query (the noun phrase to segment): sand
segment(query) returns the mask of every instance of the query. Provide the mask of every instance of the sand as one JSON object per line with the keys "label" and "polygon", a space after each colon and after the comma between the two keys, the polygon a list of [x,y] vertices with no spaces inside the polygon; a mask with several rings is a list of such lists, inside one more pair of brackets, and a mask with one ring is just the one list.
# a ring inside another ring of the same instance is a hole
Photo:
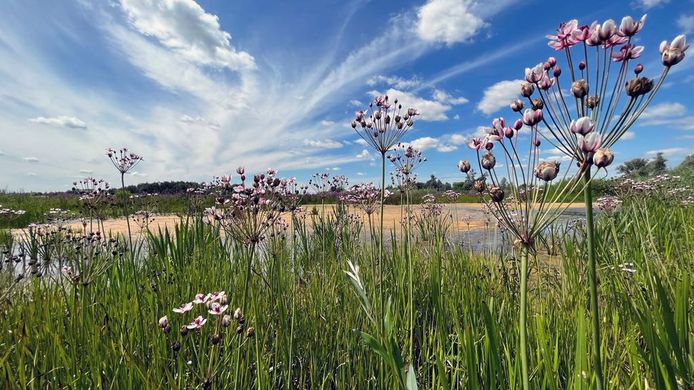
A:
{"label": "sand", "polygon": [[[453,221],[452,228],[459,231],[482,229],[495,223],[493,218],[488,220],[489,215],[486,211],[484,204],[470,203],[463,204],[444,204],[444,212],[450,214]],[[401,205],[386,205],[384,211],[384,226],[389,230],[394,228],[398,230],[401,228]],[[153,222],[149,225],[149,229],[154,232],[160,229],[168,228],[171,230],[180,220],[180,216],[170,214],[168,215],[156,215]],[[125,218],[107,219],[103,222],[104,230],[113,234],[127,234],[127,226]],[[307,205],[304,210],[309,213],[315,208],[320,215],[321,211],[326,214],[332,211],[333,205],[325,205],[323,212],[320,205]],[[83,225],[79,222],[73,222],[65,225],[75,230],[81,230]],[[142,229],[131,220],[131,228],[134,234],[140,234]],[[363,222],[367,223],[367,216],[355,208],[349,210],[360,215]],[[575,203],[570,206],[571,209],[579,209],[583,207],[583,203]],[[372,216],[374,224],[379,225],[379,216],[377,213]],[[420,209],[422,205],[413,205],[412,208],[415,213]],[[290,221],[289,215],[284,215],[285,220]]]}

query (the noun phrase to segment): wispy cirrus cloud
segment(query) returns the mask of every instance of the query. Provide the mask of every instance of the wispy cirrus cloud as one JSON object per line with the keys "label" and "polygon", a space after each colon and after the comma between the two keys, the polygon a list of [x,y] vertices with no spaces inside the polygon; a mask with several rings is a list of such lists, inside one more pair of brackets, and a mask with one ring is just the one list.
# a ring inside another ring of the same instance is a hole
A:
{"label": "wispy cirrus cloud", "polygon": [[29,119],[30,122],[40,124],[48,125],[58,127],[63,127],[77,129],[86,129],[87,127],[86,123],[78,118],[70,116],[66,116],[46,117],[40,116],[38,117]]}

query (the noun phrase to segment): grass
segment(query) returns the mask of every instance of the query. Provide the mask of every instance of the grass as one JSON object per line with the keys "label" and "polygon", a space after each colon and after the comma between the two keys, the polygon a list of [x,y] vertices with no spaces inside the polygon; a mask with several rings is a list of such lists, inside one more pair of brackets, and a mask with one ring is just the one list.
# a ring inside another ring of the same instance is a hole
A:
{"label": "grass", "polygon": [[[245,246],[224,239],[217,228],[203,224],[200,218],[184,220],[174,230],[154,232],[136,243],[133,251],[124,250],[123,237],[97,250],[79,238],[68,243],[54,236],[13,239],[7,234],[0,236],[0,246],[12,246],[13,253],[44,253],[32,267],[30,255],[15,265],[26,276],[18,283],[9,262],[0,271],[0,387],[7,388],[230,388],[393,388],[410,384],[410,368],[420,388],[517,388],[521,387],[517,311],[519,300],[519,251],[473,253],[441,234],[415,235],[408,254],[413,263],[414,345],[409,346],[408,265],[401,239],[393,236],[385,246],[383,291],[388,299],[388,334],[379,334],[380,317],[369,314],[346,273],[349,261],[360,266],[365,298],[377,303],[379,290],[370,271],[377,246],[372,240],[354,241],[356,225],[335,223],[336,215],[311,216],[295,229],[269,237],[255,254],[249,279],[245,279],[249,256]],[[687,388],[694,385],[694,349],[691,274],[694,261],[694,209],[653,197],[626,198],[618,212],[599,216],[596,226],[601,343],[605,380],[608,388]],[[585,232],[580,224],[552,232],[557,252],[550,260],[531,263],[528,326],[530,381],[533,388],[560,389],[594,387],[589,320],[586,311],[588,294]],[[170,311],[202,292],[226,290],[231,313],[243,300],[245,282],[249,286],[243,329],[237,334],[235,321],[228,329],[208,314],[208,324],[183,336],[178,328],[206,310],[199,306],[182,315]],[[386,341],[391,359],[397,351],[413,350],[414,360],[407,359],[407,353],[385,365],[375,346]],[[79,270],[88,284],[72,283],[55,270],[65,264]],[[165,333],[156,323],[167,314],[171,331]],[[253,337],[246,337],[249,326],[255,329]],[[30,275],[33,268],[44,276]]]}

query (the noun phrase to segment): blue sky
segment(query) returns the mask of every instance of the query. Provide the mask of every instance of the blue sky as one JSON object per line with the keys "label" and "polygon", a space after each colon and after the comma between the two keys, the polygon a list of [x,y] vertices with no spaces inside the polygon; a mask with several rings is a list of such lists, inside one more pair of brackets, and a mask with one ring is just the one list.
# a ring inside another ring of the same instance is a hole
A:
{"label": "blue sky", "polygon": [[[648,13],[648,19],[637,43],[647,47],[640,59],[650,77],[660,73],[658,43],[694,31],[694,1],[659,0],[554,2],[500,0],[479,2],[465,0],[371,1],[320,0],[316,1],[128,0],[108,1],[64,0],[59,1],[7,0],[0,3],[0,159],[0,188],[10,190],[64,190],[75,180],[89,175],[114,181],[117,175],[105,156],[105,148],[126,146],[146,157],[127,181],[208,180],[214,175],[230,174],[241,164],[251,171],[278,168],[281,175],[305,180],[314,172],[327,170],[366,182],[378,175],[373,153],[360,144],[349,124],[355,110],[367,104],[374,94],[386,92],[423,113],[405,139],[422,149],[429,161],[421,167],[420,176],[433,173],[447,181],[458,180],[456,161],[474,156],[463,142],[499,116],[516,119],[507,104],[514,97],[526,66],[531,66],[554,54],[545,37],[561,22],[576,17],[581,24]],[[616,163],[662,151],[673,164],[694,151],[694,62],[690,54],[677,65],[643,117],[615,147]]]}

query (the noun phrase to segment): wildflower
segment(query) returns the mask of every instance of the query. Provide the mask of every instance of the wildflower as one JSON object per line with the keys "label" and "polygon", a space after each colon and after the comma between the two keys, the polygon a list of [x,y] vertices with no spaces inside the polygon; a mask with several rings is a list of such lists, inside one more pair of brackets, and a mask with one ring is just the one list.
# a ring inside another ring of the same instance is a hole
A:
{"label": "wildflower", "polygon": [[255,328],[253,327],[249,327],[246,332],[246,337],[250,338],[254,336],[255,332]]}
{"label": "wildflower", "polygon": [[496,159],[492,153],[488,151],[485,154],[482,158],[481,163],[482,167],[488,170],[489,170],[493,169],[496,163]]}
{"label": "wildflower", "polygon": [[385,95],[376,97],[371,105],[376,107],[367,119],[365,111],[357,112],[351,125],[361,138],[383,155],[400,141],[402,137],[414,124],[414,117],[420,114],[415,108],[410,108],[405,111],[402,110],[402,105],[398,103],[397,99],[393,100],[395,105],[391,110],[391,104],[388,96]]}
{"label": "wildflower", "polygon": [[577,43],[576,34],[579,31],[578,26],[578,21],[575,19],[565,22],[561,23],[558,29],[556,35],[546,35],[549,40],[548,45],[556,50],[561,50],[565,48],[571,47]]}
{"label": "wildflower", "polygon": [[560,163],[556,161],[549,162],[547,161],[543,161],[538,164],[535,168],[534,173],[537,178],[546,182],[554,180],[557,176],[559,172]]}
{"label": "wildflower", "polygon": [[213,302],[210,306],[208,312],[213,315],[220,315],[224,313],[228,307],[228,305],[221,305],[217,302]]}
{"label": "wildflower", "polygon": [[243,323],[244,319],[243,314],[241,310],[241,308],[237,308],[234,312],[233,316],[236,321],[240,323]]}
{"label": "wildflower", "polygon": [[504,198],[504,191],[499,187],[491,187],[489,191],[491,198],[494,202],[502,202]]}
{"label": "wildflower", "polygon": [[182,314],[191,310],[192,310],[193,306],[193,304],[192,302],[188,302],[183,304],[178,307],[173,309],[173,312],[177,313]]}
{"label": "wildflower", "polygon": [[186,327],[191,330],[194,329],[199,329],[205,324],[207,320],[201,316],[198,316],[189,324]]}
{"label": "wildflower", "polygon": [[645,23],[647,15],[644,14],[639,21],[634,21],[631,16],[627,16],[623,17],[619,27],[619,31],[622,36],[632,36],[638,33],[643,27]]}
{"label": "wildflower", "polygon": [[525,97],[530,97],[534,93],[535,87],[534,89],[534,84],[528,82],[521,84],[521,95]]}
{"label": "wildflower", "polygon": [[643,46],[635,46],[630,44],[626,44],[619,49],[621,50],[617,53],[613,53],[612,56],[613,61],[618,62],[634,59],[640,57],[641,54],[644,48]]}
{"label": "wildflower", "polygon": [[107,153],[106,154],[109,158],[114,166],[121,174],[125,174],[138,164],[143,160],[142,156],[136,154],[128,151],[128,149],[124,147],[117,151],[117,150],[111,148],[107,149]]}
{"label": "wildflower", "polygon": [[636,77],[636,78],[629,80],[626,85],[626,91],[628,96],[633,97],[638,97],[644,95],[648,93],[652,90],[653,86],[653,81],[646,77]]}
{"label": "wildflower", "polygon": [[571,122],[569,126],[570,131],[575,134],[579,134],[584,136],[593,131],[595,124],[590,117],[585,116]]}
{"label": "wildflower", "polygon": [[515,112],[520,112],[524,107],[524,103],[520,99],[516,99],[512,101],[510,105],[511,109]]}
{"label": "wildflower", "polygon": [[536,84],[545,78],[546,78],[546,74],[542,62],[531,68],[525,68],[525,78],[528,83]]}
{"label": "wildflower", "polygon": [[586,153],[592,153],[596,151],[600,148],[601,144],[601,137],[599,133],[594,132],[585,136],[577,135],[578,141],[578,145],[579,149]]}
{"label": "wildflower", "polygon": [[482,192],[486,189],[486,183],[483,177],[479,179],[475,180],[473,184],[474,189],[481,193]]}
{"label": "wildflower", "polygon": [[466,173],[470,171],[471,167],[470,162],[465,160],[460,160],[458,164],[458,168],[462,173]]}
{"label": "wildflower", "polygon": [[227,314],[225,314],[222,318],[222,319],[221,323],[224,328],[225,326],[225,328],[229,326],[231,322],[231,316]]}
{"label": "wildflower", "polygon": [[195,299],[194,297],[193,303],[198,304],[202,304],[206,303],[209,299],[210,298],[209,294],[208,294],[198,293],[200,294],[196,294]]}
{"label": "wildflower", "polygon": [[537,109],[539,110],[526,109],[523,113],[522,120],[525,125],[529,126],[533,126],[537,124],[542,121],[543,117],[543,115],[542,110]]}
{"label": "wildflower", "polygon": [[610,150],[605,148],[601,148],[596,151],[593,157],[593,161],[595,165],[599,168],[605,168],[612,163],[614,159],[614,155]]}
{"label": "wildflower", "polygon": [[481,138],[472,138],[468,143],[468,146],[472,149],[479,150],[484,146],[486,142]]}
{"label": "wildflower", "polygon": [[164,316],[160,318],[158,322],[159,327],[163,329],[167,327],[168,327],[169,322],[167,316]]}
{"label": "wildflower", "polygon": [[662,41],[660,45],[659,50],[662,56],[662,62],[666,67],[670,67],[680,62],[684,59],[686,50],[688,49],[689,45],[686,44],[686,36],[682,34],[673,39],[669,45],[667,41]]}
{"label": "wildflower", "polygon": [[588,91],[589,88],[587,82],[583,79],[579,79],[581,80],[577,80],[572,83],[571,91],[574,96],[579,99],[581,99],[587,95]]}

